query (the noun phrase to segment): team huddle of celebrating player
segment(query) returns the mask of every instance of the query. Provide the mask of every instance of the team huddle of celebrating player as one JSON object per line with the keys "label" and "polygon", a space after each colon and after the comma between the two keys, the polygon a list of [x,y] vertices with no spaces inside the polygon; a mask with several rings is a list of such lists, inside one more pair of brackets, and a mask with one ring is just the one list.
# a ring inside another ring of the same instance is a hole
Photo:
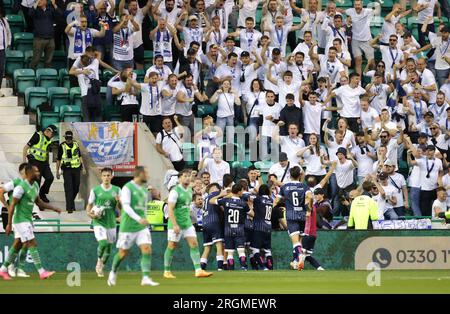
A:
{"label": "team huddle of celebrating player", "polygon": [[[286,225],[293,244],[293,259],[291,265],[294,269],[302,270],[306,259],[317,269],[322,270],[319,263],[311,256],[316,235],[316,210],[327,204],[320,184],[314,188],[314,194],[304,182],[304,174],[301,168],[296,166],[290,169],[291,181],[281,186],[279,192],[274,194],[275,185],[263,184],[261,179],[250,191],[246,180],[241,180],[234,184],[231,180],[224,179],[224,187],[214,182],[206,187],[206,199],[203,211],[203,254],[200,258],[196,231],[191,220],[190,209],[193,195],[190,170],[184,170],[178,173],[178,184],[171,188],[168,198],[168,243],[164,256],[164,278],[175,279],[171,271],[171,264],[175,248],[182,237],[186,240],[190,248],[190,254],[195,270],[195,277],[210,277],[212,273],[206,271],[208,256],[214,243],[216,247],[217,270],[234,270],[234,251],[238,251],[240,268],[244,271],[248,270],[246,250],[250,250],[250,262],[253,269],[272,270],[274,265],[271,251],[272,211],[275,206],[283,206],[286,216],[280,222]],[[120,222],[116,246],[118,250],[114,256],[107,282],[110,286],[116,285],[118,270],[120,265],[134,244],[139,247],[141,254],[142,285],[153,286],[160,285],[150,278],[152,248],[149,224],[147,218],[148,190],[146,185],[149,175],[146,167],[136,166],[133,179],[120,188],[111,184],[114,172],[109,168],[102,168],[101,173],[101,184],[91,190],[86,210],[93,223],[95,237],[98,243],[96,272],[99,278],[104,276],[103,269],[111,254],[116,237],[116,225]],[[40,176],[38,168],[24,162],[20,167],[22,178],[17,178],[2,187],[0,201],[5,201],[3,193],[9,193],[9,216],[6,231],[7,235],[14,229],[15,239],[7,259],[0,269],[0,277],[8,281],[15,277],[29,277],[23,269],[25,256],[29,251],[42,280],[55,274],[44,269],[41,264],[32,223],[32,212],[34,204],[42,208],[60,212],[60,210],[42,201],[39,197],[39,188],[37,182]],[[18,256],[18,269],[13,266]],[[327,211],[319,210],[320,216]]]}

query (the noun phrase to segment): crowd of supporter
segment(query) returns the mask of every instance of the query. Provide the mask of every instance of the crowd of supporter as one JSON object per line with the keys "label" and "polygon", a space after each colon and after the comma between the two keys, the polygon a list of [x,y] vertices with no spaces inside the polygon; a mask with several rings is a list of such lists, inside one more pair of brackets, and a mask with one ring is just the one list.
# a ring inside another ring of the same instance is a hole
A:
{"label": "crowd of supporter", "polygon": [[[450,177],[448,173],[450,125],[450,31],[447,1],[420,0],[412,4],[396,3],[379,17],[380,3],[367,4],[360,0],[354,0],[352,7],[343,7],[340,2],[272,0],[158,1],[112,0],[70,4],[62,0],[22,1],[21,8],[29,29],[34,35],[32,69],[36,67],[43,52],[45,67],[50,67],[54,49],[66,49],[71,85],[81,87],[83,121],[103,121],[99,98],[99,85],[107,85],[108,105],[119,106],[121,121],[144,121],[155,135],[157,151],[172,162],[176,171],[191,167],[198,169],[198,194],[205,194],[204,173],[209,174],[209,180],[224,185],[223,176],[232,173],[235,181],[247,177],[250,189],[258,180],[257,176],[269,172],[264,180],[271,183],[272,193],[289,180],[289,169],[299,165],[304,169],[306,182],[312,189],[319,185],[327,191],[334,215],[348,216],[351,191],[367,180],[373,183],[371,195],[378,202],[380,214],[386,219],[398,219],[408,215],[433,217],[450,206]],[[0,53],[7,49],[9,32],[7,19],[1,18],[0,25]],[[245,163],[236,164],[234,155],[228,151],[230,145],[243,151]],[[99,69],[117,73],[107,82],[100,82]],[[186,145],[194,142],[196,160],[187,160]],[[152,65],[145,64],[146,51],[152,51]],[[240,141],[237,126],[248,129]],[[136,70],[145,70],[144,80],[137,79]],[[194,197],[195,208],[201,208],[201,198]],[[436,191],[439,186],[445,189],[439,199]],[[416,24],[406,23],[412,17],[416,17]]]}

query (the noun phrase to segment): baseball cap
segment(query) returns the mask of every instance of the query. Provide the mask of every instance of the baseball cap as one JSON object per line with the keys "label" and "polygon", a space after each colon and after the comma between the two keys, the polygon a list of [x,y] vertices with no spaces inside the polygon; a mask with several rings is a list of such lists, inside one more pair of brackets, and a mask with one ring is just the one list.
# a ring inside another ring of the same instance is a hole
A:
{"label": "baseball cap", "polygon": [[434,151],[436,149],[434,145],[427,145],[426,149],[429,150],[433,150]]}
{"label": "baseball cap", "polygon": [[190,15],[188,19],[189,21],[194,20],[198,20],[198,17],[195,15]]}
{"label": "baseball cap", "polygon": [[323,195],[325,194],[325,192],[323,188],[316,188],[314,191],[314,195],[320,195],[318,194]]}
{"label": "baseball cap", "polygon": [[424,115],[424,117],[427,117],[428,116],[433,118],[434,116],[434,114],[430,111],[426,112]]}
{"label": "baseball cap", "polygon": [[49,125],[46,129],[47,130],[49,130],[54,133],[57,133],[57,128],[56,126],[52,124],[53,125]]}
{"label": "baseball cap", "polygon": [[390,176],[385,172],[381,172],[378,177],[379,177],[380,180],[385,180]]}
{"label": "baseball cap", "polygon": [[347,155],[347,150],[343,147],[339,147],[336,153],[336,155],[340,153],[346,155]]}
{"label": "baseball cap", "polygon": [[394,166],[395,168],[395,164],[392,160],[388,159],[384,164],[384,165],[389,166]]}
{"label": "baseball cap", "polygon": [[419,138],[423,137],[424,138],[428,138],[428,134],[424,132],[419,133],[419,137],[418,135]]}
{"label": "baseball cap", "polygon": [[73,132],[69,130],[70,131],[66,131],[64,136],[66,139],[69,138],[73,138]]}
{"label": "baseball cap", "polygon": [[251,54],[247,51],[243,51],[240,56],[243,57],[249,57],[250,55]]}
{"label": "baseball cap", "polygon": [[288,159],[287,154],[285,152],[281,152],[279,156],[279,162],[287,161]]}

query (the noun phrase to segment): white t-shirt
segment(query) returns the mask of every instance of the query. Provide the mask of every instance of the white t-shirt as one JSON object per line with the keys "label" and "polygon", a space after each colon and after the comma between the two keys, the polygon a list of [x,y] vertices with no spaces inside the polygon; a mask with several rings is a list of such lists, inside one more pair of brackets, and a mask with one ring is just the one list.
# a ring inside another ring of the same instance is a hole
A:
{"label": "white t-shirt", "polygon": [[420,0],[416,3],[419,5],[427,4],[426,8],[419,12],[418,13],[417,18],[417,22],[420,24],[424,24],[426,21],[428,17],[433,16],[436,3],[439,0]]}
{"label": "white t-shirt", "polygon": [[241,68],[241,74],[242,76],[242,71],[243,69],[244,79],[245,77],[245,82],[241,82],[241,89],[237,92],[241,92],[241,93],[244,98],[250,93],[251,93],[251,85],[253,80],[257,78],[258,72],[258,70],[255,70],[255,65],[256,64],[252,63],[246,66],[242,65]]}
{"label": "white t-shirt", "polygon": [[360,104],[360,96],[366,93],[365,89],[360,86],[351,89],[350,85],[344,85],[334,90],[335,94],[339,97],[343,105],[343,108],[341,112],[341,117],[352,118],[359,118],[361,109]]}
{"label": "white t-shirt", "polygon": [[270,27],[270,46],[273,48],[279,48],[281,52],[281,57],[285,57],[286,51],[287,37],[291,26],[288,24],[289,25],[284,24],[282,28],[280,29],[275,26]]}
{"label": "white t-shirt", "polygon": [[250,52],[255,50],[259,41],[262,36],[262,34],[258,31],[257,30],[249,31],[246,29],[242,29],[239,36],[240,40],[240,48],[246,51]]}
{"label": "white t-shirt", "polygon": [[369,9],[363,8],[359,15],[354,8],[350,8],[345,11],[346,15],[351,17],[352,23],[352,34],[353,32],[352,38],[353,40],[364,41],[369,41],[372,37],[371,35],[370,24],[373,14],[373,10]]}
{"label": "white t-shirt", "polygon": [[[297,164],[292,164],[294,163],[289,162],[287,166],[283,168],[279,162],[277,162],[271,166],[269,170],[269,174],[274,174],[277,176],[277,180],[281,182],[286,183],[290,181],[290,169],[293,167],[297,166]],[[283,176],[286,171],[286,174],[283,180]],[[287,167],[287,172],[286,170]]]}
{"label": "white t-shirt", "polygon": [[259,0],[253,0],[249,1],[243,1],[243,6],[239,11],[238,26],[245,26],[245,20],[247,17],[251,17],[255,19],[257,9],[258,5],[261,1]]}
{"label": "white t-shirt", "polygon": [[297,153],[301,148],[305,147],[305,143],[303,139],[299,137],[295,138],[291,138],[288,136],[280,136],[280,140],[281,152],[285,152],[288,156],[288,160],[293,164],[298,164],[300,159],[301,158],[297,157]]}
{"label": "white t-shirt", "polygon": [[450,38],[445,42],[443,42],[442,38],[443,37],[439,36],[437,37],[431,41],[433,48],[436,48],[435,53],[436,58],[435,69],[439,70],[443,70],[450,69],[450,64],[446,62],[443,58],[443,56],[445,56],[450,57]]}
{"label": "white t-shirt", "polygon": [[[262,91],[255,94],[254,92],[249,92],[251,93],[246,94],[247,102],[246,104],[247,108],[247,113],[248,115],[249,113],[251,118],[255,118],[259,117],[262,113],[262,109],[263,107],[266,103],[266,95],[265,91]],[[253,108],[253,104],[254,106],[256,100],[258,100],[258,102]],[[251,114],[250,113],[251,110]]]}
{"label": "white t-shirt", "polygon": [[279,102],[279,103],[282,109],[286,106],[286,95],[290,93],[294,95],[294,103],[297,107],[301,106],[299,104],[299,91],[301,86],[301,82],[293,80],[290,85],[289,85],[280,78],[278,80]]}
{"label": "white t-shirt", "polygon": [[226,162],[222,160],[218,163],[215,162],[213,158],[209,158],[204,161],[205,171],[209,172],[211,177],[211,182],[216,182],[220,184],[222,187],[223,181],[222,183],[223,175],[226,174],[230,174],[230,165]]}
{"label": "white t-shirt", "polygon": [[429,111],[431,111],[434,115],[434,120],[435,122],[445,126],[445,122],[447,118],[447,109],[449,106],[449,104],[445,102],[441,106],[437,105],[437,103],[428,107]]}
{"label": "white t-shirt", "polygon": [[81,94],[81,98],[87,95],[87,90],[91,87],[90,80],[93,79],[99,80],[99,61],[95,58],[91,63],[91,64],[86,67],[81,67],[80,61],[81,59],[79,56],[75,61],[73,65],[73,67],[74,67],[78,69],[87,69],[91,70],[89,75],[85,76],[87,75],[81,74],[77,75],[79,85]]}
{"label": "white t-shirt", "polygon": [[172,95],[168,97],[163,97],[161,93],[161,113],[163,116],[167,116],[174,115],[175,113],[175,109],[177,102],[176,97],[179,90],[179,84],[173,89],[167,84],[162,87],[161,92],[164,90]]}
{"label": "white t-shirt", "polygon": [[375,152],[374,148],[369,145],[362,147],[358,145],[352,149],[352,152],[356,159],[358,163],[358,167],[357,172],[358,177],[364,177],[367,175],[372,173],[374,161],[371,157],[368,156],[368,153],[374,154]]}
{"label": "white t-shirt", "polygon": [[402,61],[404,57],[403,52],[399,49],[396,48],[394,49],[389,48],[391,47],[380,45],[379,49],[380,49],[382,55],[382,59],[386,66],[386,72],[390,73],[392,76],[394,73],[393,65],[395,64],[398,66]]}
{"label": "white t-shirt", "polygon": [[221,64],[217,69],[214,75],[216,78],[221,79],[226,78],[224,77],[231,76],[232,78],[232,82],[231,80],[232,87],[234,90],[239,91],[240,89],[240,82],[241,70],[239,66],[231,67],[226,64]]}
{"label": "white t-shirt", "polygon": [[[122,99],[121,105],[135,105],[139,104],[139,103],[135,95],[124,92],[120,94],[117,97],[118,100]],[[112,82],[108,83],[108,86],[113,87],[118,89],[122,89],[125,87],[126,83],[121,81],[115,81],[117,82]]]}
{"label": "white t-shirt", "polygon": [[[192,114],[192,107],[194,103],[194,102],[188,103],[190,102],[181,103],[177,101],[177,103],[175,109],[176,114],[179,114],[183,116],[191,116]],[[196,92],[193,87],[188,88],[182,84],[181,85],[179,89],[180,92],[184,93],[185,97],[190,98],[194,98],[194,95]]]}
{"label": "white t-shirt", "polygon": [[234,95],[230,93],[221,93],[218,95],[218,99],[217,101],[218,105],[217,112],[217,117],[223,118],[226,117],[234,116]]}
{"label": "white t-shirt", "polygon": [[334,84],[338,83],[339,73],[345,71],[343,64],[336,58],[332,63],[328,58],[328,56],[320,54],[319,57],[320,68],[321,70],[319,76],[322,77],[328,77],[330,80],[330,84],[334,85]]}
{"label": "white t-shirt", "polygon": [[181,127],[177,127],[169,133],[163,130],[157,134],[156,139],[156,144],[161,144],[162,148],[165,152],[169,153],[169,159],[172,161],[180,161],[183,157],[181,150],[182,141],[181,140]]}
{"label": "white t-shirt", "polygon": [[380,114],[382,109],[386,107],[387,107],[387,100],[390,93],[390,89],[389,85],[385,84],[375,85],[376,84],[372,85],[369,91],[374,95],[370,97],[370,103],[369,101],[370,106],[374,108],[378,114]]}
{"label": "white t-shirt", "polygon": [[[388,186],[382,186],[382,187],[385,192],[385,204],[383,213],[384,213],[389,209],[395,208],[394,207],[394,205],[389,201],[392,197],[397,195],[395,190],[396,190],[395,188],[390,185],[386,185]],[[395,206],[395,207],[399,207],[398,202],[398,197],[397,199],[397,203]]]}
{"label": "white t-shirt", "polygon": [[119,30],[119,32],[113,34],[113,59],[123,61],[133,60],[134,56],[133,43],[134,38],[133,37],[134,29],[130,22],[127,28],[123,28]]}
{"label": "white t-shirt", "polygon": [[[303,52],[304,54],[304,62],[302,63],[312,65],[312,62],[310,58],[309,53],[310,47],[304,42],[300,42],[302,43],[299,43],[292,53],[292,55],[294,55],[298,52]],[[316,55],[317,53],[317,47],[316,45],[313,49],[313,51]]]}
{"label": "white t-shirt", "polygon": [[75,44],[75,37],[77,29],[77,28],[74,27],[69,31],[68,35],[69,43],[68,54],[68,58],[73,60],[82,55],[87,47],[87,37],[88,33],[89,33],[91,37],[90,42],[90,46],[93,45],[94,38],[99,32],[99,31],[92,28],[89,28],[84,31],[80,30],[81,34],[81,39],[78,39],[76,43],[78,47],[81,46],[81,52],[77,52],[77,53],[74,52]]}
{"label": "white t-shirt", "polygon": [[[282,79],[282,75],[287,69],[287,64],[283,61],[277,64],[276,62],[272,67],[271,74],[271,76],[276,80]],[[275,85],[268,79],[267,75],[269,67],[268,63],[265,68],[264,67],[266,73],[265,75],[264,84],[264,88],[267,90],[271,90],[275,92],[275,94],[279,94],[279,86]]]}
{"label": "white t-shirt", "polygon": [[[435,190],[438,186],[437,182],[438,178],[439,171],[442,171],[443,169],[442,163],[440,159],[434,158],[434,160],[430,160],[425,157],[423,158],[415,159],[421,171],[421,189],[425,191],[430,191]],[[427,177],[428,171],[429,173],[429,177]]]}
{"label": "white t-shirt", "polygon": [[395,174],[389,176],[388,181],[389,186],[395,187],[394,188],[394,190],[397,201],[395,207],[400,207],[404,206],[404,200],[402,187],[406,187],[406,181],[402,174],[397,173],[393,173]]}
{"label": "white t-shirt", "polygon": [[141,93],[142,99],[140,109],[140,114],[147,116],[152,116],[161,115],[162,110],[161,97],[161,91],[158,86],[158,84],[152,86],[147,83],[141,83]]}
{"label": "white t-shirt", "polygon": [[262,136],[272,137],[273,127],[274,129],[275,125],[272,121],[266,119],[267,116],[272,116],[273,119],[278,119],[282,108],[281,107],[278,103],[273,104],[275,105],[270,106],[266,103],[262,106],[261,110],[262,110],[263,121],[261,133]]}
{"label": "white t-shirt", "polygon": [[194,28],[183,27],[183,32],[182,32],[185,43],[185,47],[189,47],[191,43],[191,42],[195,41],[201,43],[202,43],[203,39],[203,28],[200,27]]}
{"label": "white t-shirt", "polygon": [[163,64],[162,68],[159,68],[155,65],[153,65],[147,69],[145,76],[148,77],[151,72],[156,72],[162,79],[163,77],[163,81],[158,81],[159,88],[160,86],[161,88],[163,84],[164,86],[164,82],[167,81],[169,75],[172,74],[172,71],[168,66],[164,65]]}
{"label": "white t-shirt", "polygon": [[353,169],[355,169],[354,165],[353,165],[352,161],[348,160],[346,160],[343,164],[339,161],[338,160],[337,165],[335,171],[337,184],[339,188],[345,188],[352,184],[354,182],[353,179]]}
{"label": "white t-shirt", "polygon": [[212,31],[211,31],[208,43],[207,44],[207,51],[209,51],[209,47],[214,44],[218,45],[218,46],[222,47],[224,46],[224,42],[228,34],[226,30],[222,28],[221,27],[218,31],[215,29]]}
{"label": "white t-shirt", "polygon": [[[421,84],[424,88],[425,87],[436,85],[436,80],[433,73],[428,69],[424,69],[424,70],[421,74],[420,72]],[[426,91],[429,97],[429,104],[433,104],[436,103],[437,91],[437,87],[435,91]],[[436,115],[435,118],[436,120]]]}
{"label": "white t-shirt", "polygon": [[376,122],[376,120],[379,116],[379,115],[375,109],[369,106],[367,111],[361,110],[361,124],[363,129],[367,127],[370,131],[373,128]]}
{"label": "white t-shirt", "polygon": [[308,101],[304,101],[303,111],[304,133],[309,134],[315,133],[320,136],[321,130],[321,114],[324,109],[321,103],[317,102],[313,105]]}
{"label": "white t-shirt", "polygon": [[447,192],[447,207],[450,207],[450,176],[447,172],[442,178],[443,187],[445,187]]}
{"label": "white t-shirt", "polygon": [[396,31],[395,24],[400,20],[400,16],[391,16],[390,20],[384,20],[381,31],[381,35],[380,42],[384,43],[388,43],[390,35],[396,35]]}
{"label": "white t-shirt", "polygon": [[[309,149],[303,154],[303,157],[306,163],[306,169],[305,174],[308,175],[312,175],[321,176],[326,174],[326,171],[322,164],[320,159],[320,155],[318,156],[316,153],[312,154],[311,153]],[[319,154],[327,155],[321,146],[320,150]]]}
{"label": "white t-shirt", "polygon": [[447,211],[447,205],[446,201],[442,202],[438,199],[434,200],[434,201],[432,205],[432,219],[438,218],[437,217],[435,212],[437,209],[438,213]]}
{"label": "white t-shirt", "polygon": [[135,17],[134,15],[134,20],[139,26],[139,31],[134,32],[133,35],[133,49],[135,49],[139,47],[143,44],[142,31],[142,24],[144,17],[143,12],[142,14],[142,9],[138,8]]}

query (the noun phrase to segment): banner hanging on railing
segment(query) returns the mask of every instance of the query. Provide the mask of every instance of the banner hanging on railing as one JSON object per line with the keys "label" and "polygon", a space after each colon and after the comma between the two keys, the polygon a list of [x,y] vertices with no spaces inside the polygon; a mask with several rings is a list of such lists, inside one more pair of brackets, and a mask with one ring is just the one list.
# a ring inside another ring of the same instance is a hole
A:
{"label": "banner hanging on railing", "polygon": [[116,170],[121,171],[127,171],[135,166],[137,162],[136,160],[137,156],[135,152],[135,124],[131,122],[95,122],[91,123],[73,123],[74,127],[78,134],[80,139],[95,163],[99,167],[112,167]]}

